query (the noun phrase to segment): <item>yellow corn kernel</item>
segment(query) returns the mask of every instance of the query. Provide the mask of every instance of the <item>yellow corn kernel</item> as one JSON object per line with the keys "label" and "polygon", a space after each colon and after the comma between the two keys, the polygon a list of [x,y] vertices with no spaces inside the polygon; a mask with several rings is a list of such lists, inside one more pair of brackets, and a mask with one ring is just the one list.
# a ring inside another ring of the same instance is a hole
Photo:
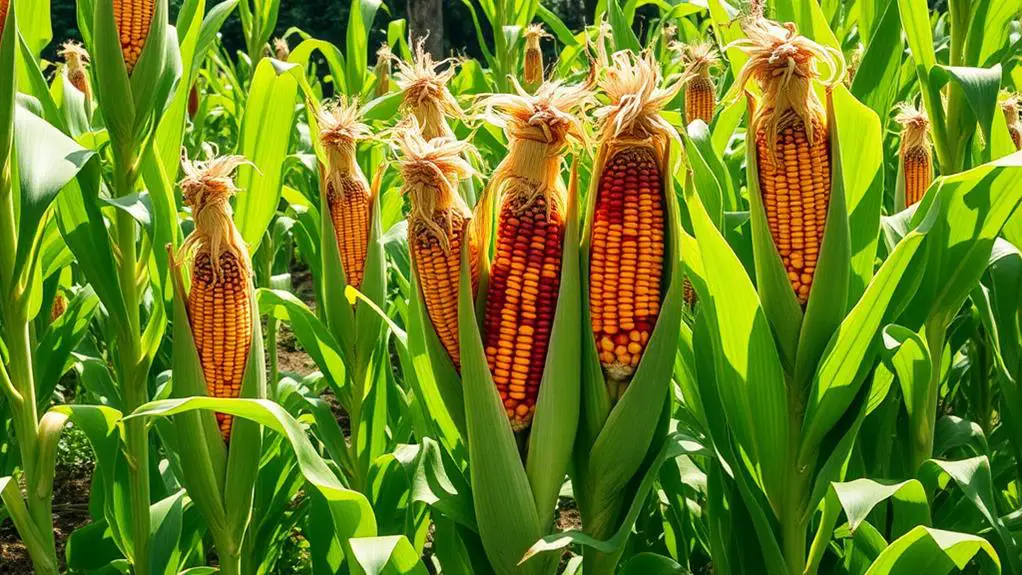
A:
{"label": "yellow corn kernel", "polygon": [[759,156],[759,183],[770,231],[798,298],[803,305],[807,302],[820,251],[831,191],[831,176],[828,137],[823,123],[813,122],[814,137],[811,145],[801,122],[782,129],[772,147],[765,129],[756,133],[756,143]]}
{"label": "yellow corn kernel", "polygon": [[[414,229],[410,229],[410,250],[412,259],[416,267],[419,284],[430,320],[438,337],[458,371],[461,365],[458,324],[458,304],[460,279],[462,242],[469,230],[467,225],[468,221],[461,213],[451,210],[450,214],[439,214],[434,223],[451,226],[446,234],[447,246],[446,250],[440,239],[422,225],[416,225]],[[470,245],[471,279],[474,294],[478,281],[478,246],[474,241]],[[473,236],[468,234],[471,242]]]}
{"label": "yellow corn kernel", "polygon": [[933,179],[931,151],[928,135],[929,121],[925,113],[908,104],[901,104],[898,108],[899,112],[895,119],[902,127],[901,134],[900,155],[904,177],[905,207],[913,206],[923,198]]}
{"label": "yellow corn kernel", "polygon": [[114,15],[126,68],[130,76],[141,55],[150,32],[155,11],[155,0],[113,0]]}

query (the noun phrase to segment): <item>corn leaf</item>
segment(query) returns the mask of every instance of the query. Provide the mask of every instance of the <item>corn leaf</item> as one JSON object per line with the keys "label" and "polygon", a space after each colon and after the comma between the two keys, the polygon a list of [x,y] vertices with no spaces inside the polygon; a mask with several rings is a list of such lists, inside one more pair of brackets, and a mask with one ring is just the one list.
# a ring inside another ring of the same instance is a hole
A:
{"label": "corn leaf", "polygon": [[809,555],[807,573],[816,573],[827,549],[828,544],[842,512],[847,516],[849,530],[853,532],[862,524],[876,507],[887,500],[891,500],[894,508],[894,525],[892,531],[896,537],[905,534],[908,530],[917,525],[929,526],[931,522],[927,496],[922,484],[914,479],[901,482],[883,483],[864,478],[845,483],[832,483],[823,504],[822,516]]}
{"label": "corn leaf", "polygon": [[376,521],[369,503],[365,496],[342,486],[313,447],[299,423],[280,406],[268,400],[252,399],[232,399],[201,397],[192,397],[151,402],[142,406],[128,417],[167,417],[198,410],[214,411],[252,420],[257,423],[284,436],[289,442],[295,452],[303,476],[327,500],[338,538],[343,546],[353,537],[371,537],[376,535]]}
{"label": "corn leaf", "polygon": [[904,238],[884,263],[860,300],[842,322],[825,349],[814,376],[804,419],[799,464],[805,464],[815,459],[821,441],[842,416],[857,394],[863,378],[862,367],[871,363],[874,337],[878,330],[900,281],[913,259],[929,228],[921,226]]}
{"label": "corn leaf", "polygon": [[581,323],[581,309],[578,218],[577,214],[578,192],[577,164],[573,168],[568,193],[561,265],[562,269],[554,319],[530,435],[526,468],[541,526],[552,523],[557,501],[570,462],[578,428],[580,403],[581,339],[577,331]]}
{"label": "corn leaf", "polygon": [[963,569],[975,560],[980,564],[981,573],[1000,574],[1000,561],[992,546],[983,538],[973,535],[934,529],[924,526],[917,526],[900,538],[891,543],[876,559],[867,571],[865,575],[910,575],[924,569],[927,573],[938,574],[948,574],[954,569]]}
{"label": "corn leaf", "polygon": [[367,575],[426,575],[428,572],[420,559],[420,554],[415,550],[404,536],[379,536],[381,537],[355,538],[350,541],[352,552],[352,562],[357,564]]}
{"label": "corn leaf", "polygon": [[[691,275],[703,274],[695,286],[709,326],[716,334],[712,339],[716,378],[723,410],[738,444],[762,475],[759,479],[773,504],[783,491],[788,453],[788,421],[787,392],[780,357],[763,308],[748,276],[720,233],[712,224],[700,200],[694,192],[686,190],[686,199],[692,219],[701,260],[713,262],[700,270],[690,267]],[[790,295],[791,287],[784,278],[784,288]],[[779,266],[780,262],[771,242],[770,247]]]}
{"label": "corn leaf", "polygon": [[236,179],[237,185],[242,192],[237,196],[234,221],[252,253],[256,252],[278,206],[281,193],[283,165],[289,150],[298,92],[298,77],[303,74],[303,68],[293,65],[275,66],[272,60],[266,59],[257,66],[245,106],[245,114],[242,121],[237,152],[253,163],[239,167]]}
{"label": "corn leaf", "polygon": [[1004,524],[998,513],[994,495],[993,479],[988,458],[985,455],[957,461],[930,460],[924,463],[919,471],[921,479],[931,490],[935,489],[942,474],[947,474],[958,486],[967,498],[976,508],[997,535],[999,542],[1000,556],[1004,558],[1011,571],[1015,572],[1022,568],[1022,562],[1014,537]]}

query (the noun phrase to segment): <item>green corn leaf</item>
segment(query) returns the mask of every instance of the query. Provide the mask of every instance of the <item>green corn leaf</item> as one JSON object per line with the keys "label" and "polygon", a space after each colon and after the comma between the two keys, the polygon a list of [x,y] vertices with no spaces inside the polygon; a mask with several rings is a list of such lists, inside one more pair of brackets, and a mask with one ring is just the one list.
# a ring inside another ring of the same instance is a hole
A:
{"label": "green corn leaf", "polygon": [[775,7],[775,18],[781,22],[793,22],[797,24],[799,33],[811,39],[820,44],[840,51],[842,47],[829,25],[826,17],[817,0],[790,0],[777,3]]}
{"label": "green corn leaf", "polygon": [[862,524],[876,507],[887,500],[892,500],[894,508],[894,521],[893,532],[896,537],[904,534],[915,525],[930,526],[929,506],[925,490],[920,482],[913,479],[896,483],[884,483],[866,479],[859,479],[846,483],[832,483],[823,504],[822,518],[811,548],[807,573],[816,573],[828,544],[842,512],[847,516],[849,530],[853,532]]}
{"label": "green corn leaf", "polygon": [[64,313],[47,327],[39,337],[33,358],[33,366],[34,380],[38,389],[37,398],[43,409],[50,400],[60,378],[71,366],[73,362],[72,353],[85,336],[100,301],[90,286],[80,290],[68,304]]}
{"label": "green corn leaf", "polygon": [[947,474],[963,492],[968,500],[973,504],[997,535],[1000,545],[997,546],[1002,552],[998,555],[1002,556],[1012,572],[1018,571],[1022,566],[1022,561],[1013,535],[1004,524],[998,514],[994,494],[994,485],[989,461],[985,455],[957,461],[928,460],[919,470],[920,479],[933,491],[938,484],[941,474]]}
{"label": "green corn leaf", "polygon": [[983,538],[973,535],[934,529],[924,526],[918,526],[890,544],[876,559],[866,572],[866,575],[910,575],[924,569],[927,573],[945,575],[955,569],[963,569],[978,557],[981,573],[998,575],[1001,571],[999,558],[991,545]]}
{"label": "green corn leaf", "polygon": [[353,537],[371,537],[376,535],[376,521],[371,507],[365,496],[342,486],[309,441],[299,423],[280,406],[268,400],[252,399],[229,399],[202,397],[192,397],[151,402],[142,406],[129,417],[167,417],[198,410],[204,410],[225,413],[237,417],[250,419],[266,428],[282,435],[288,440],[296,455],[303,476],[326,499],[338,538],[344,546]]}
{"label": "green corn leaf", "polygon": [[[776,505],[776,499],[783,490],[788,454],[788,418],[787,393],[780,357],[763,308],[748,276],[718,230],[714,227],[696,194],[686,189],[686,197],[702,261],[713,262],[700,270],[690,265],[690,276],[702,274],[694,284],[711,329],[718,334],[711,339],[717,381],[722,407],[737,442],[760,471],[767,495]],[[783,287],[791,299],[791,289],[785,276]],[[771,242],[770,247],[779,266],[780,261]]]}
{"label": "green corn leaf", "polygon": [[426,575],[428,572],[422,563],[419,554],[404,536],[380,536],[382,537],[355,538],[350,541],[352,552],[352,562],[356,563],[368,575]]}
{"label": "green corn leaf", "polygon": [[277,209],[280,198],[284,163],[289,151],[298,93],[298,78],[304,70],[298,65],[275,64],[273,60],[265,59],[257,65],[245,106],[237,152],[253,163],[239,167],[236,181],[241,193],[237,195],[234,221],[252,253],[256,252]]}
{"label": "green corn leaf", "polygon": [[368,70],[368,45],[369,33],[373,26],[377,11],[383,3],[382,0],[351,0],[346,35],[346,50],[347,58],[345,72],[347,83],[346,87],[349,95],[358,95],[364,93],[366,86],[365,80]]}
{"label": "green corn leaf", "polygon": [[539,525],[547,525],[552,522],[558,496],[570,463],[579,422],[581,341],[577,330],[581,323],[581,309],[578,218],[577,213],[578,179],[577,165],[573,169],[568,192],[561,264],[562,270],[553,325],[530,434],[526,470],[539,516]]}
{"label": "green corn leaf", "polygon": [[25,285],[36,270],[38,250],[41,244],[46,214],[62,189],[73,180],[94,156],[93,152],[83,148],[44,120],[20,106],[16,109],[14,121],[14,145],[17,152],[17,170],[20,187],[20,214],[18,219],[22,224],[19,229],[15,260],[3,264],[11,267],[6,270],[8,281],[17,281]]}
{"label": "green corn leaf", "polygon": [[[892,108],[899,88],[901,69],[904,52],[904,41],[901,31],[901,21],[897,3],[884,1],[879,4],[885,7],[874,32],[869,37],[869,41],[851,85],[852,94],[860,101],[871,108],[878,117],[886,117]],[[870,5],[871,1],[863,4]]]}
{"label": "green corn leaf", "polygon": [[844,319],[825,349],[815,373],[806,408],[799,459],[800,465],[815,459],[817,450],[824,436],[842,416],[857,394],[863,379],[862,366],[871,364],[873,341],[901,279],[912,261],[929,228],[921,226],[904,238],[884,263],[867,288],[862,298]]}

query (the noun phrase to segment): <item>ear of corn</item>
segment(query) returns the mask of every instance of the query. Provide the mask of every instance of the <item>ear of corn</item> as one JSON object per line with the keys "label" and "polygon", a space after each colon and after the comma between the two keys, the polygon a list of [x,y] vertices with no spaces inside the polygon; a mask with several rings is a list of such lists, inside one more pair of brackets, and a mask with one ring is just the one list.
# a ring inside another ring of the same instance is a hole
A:
{"label": "ear of corn", "polygon": [[1017,150],[1022,150],[1022,119],[1020,119],[1020,108],[1022,108],[1022,95],[1014,94],[1001,101],[1002,111],[1004,114],[1010,135]]}
{"label": "ear of corn", "polygon": [[[251,270],[248,252],[231,218],[230,198],[237,191],[229,175],[246,160],[236,155],[202,162],[184,162],[185,179],[180,183],[185,203],[192,208],[196,228],[182,246],[182,253],[194,255],[187,306],[192,332],[209,395],[218,398],[238,398],[240,394],[252,342],[253,320],[249,290]],[[229,441],[232,427],[232,416],[216,413],[217,421],[225,441]]]}
{"label": "ear of corn", "polygon": [[759,186],[771,234],[798,300],[804,306],[808,301],[820,251],[831,193],[830,140],[824,110],[810,83],[820,75],[815,61],[822,60],[828,64],[833,78],[840,77],[840,67],[826,49],[799,35],[792,23],[784,27],[764,20],[751,22],[746,31],[748,38],[735,44],[751,57],[740,74],[735,86],[742,87],[754,77],[763,89],[763,102],[753,116],[750,131],[754,134],[759,168]]}
{"label": "ear of corn", "polygon": [[388,93],[390,89],[391,62],[393,57],[387,44],[383,44],[377,52],[377,60],[374,69],[374,74],[376,78],[375,94],[378,98]]}
{"label": "ear of corn", "polygon": [[73,86],[88,97],[91,97],[91,89],[86,66],[89,60],[89,55],[81,45],[72,41],[68,41],[61,47],[60,54],[65,59],[66,72],[68,79]]}
{"label": "ear of corn", "polygon": [[685,123],[690,123],[698,119],[708,124],[712,121],[713,116],[716,105],[716,88],[710,75],[711,69],[718,63],[718,58],[712,44],[708,43],[702,43],[695,45],[685,46],[682,53],[682,60],[686,67],[682,81],[685,92]]}
{"label": "ear of corn", "polygon": [[151,29],[152,22],[156,7],[156,0],[113,0],[114,14],[125,64],[128,74],[131,74],[140,57]]}
{"label": "ear of corn", "polygon": [[347,283],[357,289],[361,286],[367,252],[370,227],[370,216],[373,203],[368,181],[355,160],[356,143],[369,135],[369,128],[360,121],[360,112],[357,102],[349,102],[342,100],[324,110],[319,116],[320,128],[320,139],[326,150],[328,159],[323,180],[330,217],[332,221]]}
{"label": "ear of corn", "polygon": [[900,151],[900,158],[902,165],[905,207],[912,206],[920,201],[932,182],[933,174],[930,146],[928,136],[929,121],[925,113],[909,105],[902,105],[895,121],[902,125]]}
{"label": "ear of corn", "polygon": [[277,60],[286,61],[290,58],[290,48],[287,41],[283,38],[275,38],[273,41],[274,55]]}
{"label": "ear of corn", "polygon": [[532,421],[546,360],[560,284],[565,222],[565,190],[560,176],[567,136],[581,134],[581,127],[567,111],[586,100],[587,92],[581,88],[566,88],[554,83],[540,86],[535,96],[530,96],[517,84],[517,94],[493,96],[485,102],[503,125],[509,140],[509,153],[494,173],[489,190],[496,195],[498,208],[494,257],[491,265],[483,325],[485,353],[494,380],[513,429],[519,431],[528,428]]}
{"label": "ear of corn", "polygon": [[592,329],[603,369],[616,398],[635,372],[660,312],[664,271],[665,231],[664,165],[668,139],[674,134],[673,129],[658,113],[680,91],[679,83],[661,89],[659,69],[650,52],[638,58],[622,52],[613,55],[613,63],[601,85],[611,103],[597,112],[603,123],[595,177],[598,183],[591,227],[589,285],[589,305]]}
{"label": "ear of corn", "polygon": [[419,285],[429,318],[437,335],[457,370],[461,365],[458,324],[458,291],[461,272],[461,254],[463,242],[468,239],[472,268],[470,272],[474,294],[478,281],[478,245],[468,226],[470,211],[456,191],[459,181],[472,175],[473,170],[463,156],[470,145],[456,140],[438,139],[425,141],[413,119],[410,124],[399,128],[397,142],[402,153],[401,168],[404,181],[403,190],[411,202],[408,231],[408,242],[412,261],[416,268]]}
{"label": "ear of corn", "polygon": [[200,102],[198,88],[198,82],[190,88],[187,110],[190,118],[194,119],[198,111]]}
{"label": "ear of corn", "polygon": [[52,322],[60,318],[66,310],[66,299],[62,293],[59,292],[55,295],[51,309],[50,320]]}
{"label": "ear of corn", "polygon": [[6,22],[9,5],[10,0],[0,0],[0,38],[2,38]]}
{"label": "ear of corn", "polygon": [[411,64],[396,58],[398,68],[395,79],[403,92],[402,109],[415,117],[422,130],[422,135],[428,140],[439,137],[453,137],[453,133],[447,121],[447,116],[459,118],[464,115],[456,100],[447,87],[447,83],[455,76],[457,60],[452,58],[436,62],[425,48],[425,37],[416,43]]}
{"label": "ear of corn", "polygon": [[544,67],[542,51],[540,43],[541,39],[548,36],[544,31],[541,25],[537,24],[532,24],[527,27],[524,33],[526,47],[525,47],[523,80],[526,86],[537,86],[544,81]]}

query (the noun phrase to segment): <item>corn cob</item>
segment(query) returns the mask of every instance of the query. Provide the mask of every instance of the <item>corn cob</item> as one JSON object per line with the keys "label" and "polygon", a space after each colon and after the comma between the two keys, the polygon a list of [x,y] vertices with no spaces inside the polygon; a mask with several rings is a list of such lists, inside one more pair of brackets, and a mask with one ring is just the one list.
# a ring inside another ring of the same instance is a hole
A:
{"label": "corn cob", "polygon": [[198,81],[190,89],[187,107],[189,118],[194,119],[198,111],[200,101],[198,89]]}
{"label": "corn cob", "polygon": [[411,64],[395,57],[398,67],[395,79],[403,93],[402,110],[414,116],[421,128],[423,137],[428,140],[439,137],[454,137],[453,132],[448,124],[447,117],[462,118],[464,114],[456,100],[447,87],[447,83],[454,77],[457,59],[451,58],[435,63],[429,52],[425,50],[425,37],[416,44]]}
{"label": "corn cob", "polygon": [[10,0],[0,0],[0,39],[2,39],[4,30],[6,23],[6,19]]}
{"label": "corn cob", "polygon": [[865,48],[862,43],[858,43],[856,47],[852,52],[851,57],[847,66],[843,82],[847,88],[851,88],[853,82],[864,55]]}
{"label": "corn cob", "polygon": [[525,49],[523,78],[525,86],[537,86],[544,81],[544,68],[543,57],[540,42],[543,37],[550,37],[539,24],[532,24],[527,27],[524,33],[526,45]]}
{"label": "corn cob", "polygon": [[902,125],[900,151],[900,158],[903,166],[905,197],[905,207],[912,206],[921,200],[932,182],[933,175],[930,146],[928,136],[929,121],[925,113],[909,105],[905,104],[900,106],[896,121]]}
{"label": "corn cob", "polygon": [[91,97],[91,88],[87,72],[87,64],[89,61],[89,53],[79,44],[72,41],[66,41],[59,52],[60,56],[64,58],[67,77],[71,84],[88,98]]}
{"label": "corn cob", "polygon": [[370,217],[373,200],[367,179],[356,161],[356,143],[370,135],[369,128],[360,121],[360,111],[357,102],[342,100],[319,113],[320,139],[326,150],[328,159],[324,180],[326,198],[347,283],[358,289],[361,285],[367,253],[370,224]]}
{"label": "corn cob", "polygon": [[626,52],[615,53],[601,87],[611,102],[597,112],[602,128],[597,163],[594,167],[594,180],[598,182],[591,230],[589,279],[591,324],[601,364],[615,396],[630,379],[638,365],[660,311],[665,239],[664,162],[673,128],[659,116],[660,110],[673,99],[682,86],[678,83],[662,88],[659,67],[650,51],[636,58]]}
{"label": "corn cob", "polygon": [[688,124],[698,119],[708,124],[711,122],[716,106],[716,88],[709,72],[719,61],[712,44],[706,42],[695,45],[685,46],[682,53],[682,60],[686,67],[682,80],[685,91],[685,122]]}
{"label": "corn cob", "polygon": [[1012,140],[1017,150],[1022,150],[1022,120],[1020,120],[1020,108],[1022,108],[1022,95],[1014,94],[1002,100],[1001,105]]}
{"label": "corn cob", "polygon": [[374,68],[374,72],[376,79],[375,93],[376,97],[380,97],[388,93],[390,89],[391,63],[393,56],[388,46],[385,42],[377,52],[377,60]]}
{"label": "corn cob", "polygon": [[462,242],[468,237],[472,268],[470,272],[474,294],[478,279],[478,245],[468,225],[471,212],[457,191],[458,182],[474,174],[471,166],[464,158],[464,154],[470,147],[469,143],[446,139],[425,140],[413,118],[410,123],[398,131],[397,143],[402,153],[401,168],[404,182],[402,190],[408,196],[411,206],[408,229],[409,249],[429,318],[439,339],[459,372],[461,363],[459,347],[458,314],[458,290],[460,282]]}
{"label": "corn cob", "polygon": [[[231,213],[230,199],[237,191],[230,174],[246,160],[238,156],[228,156],[201,162],[183,161],[185,177],[180,184],[185,205],[191,206],[195,229],[182,246],[182,255],[193,255],[191,283],[187,306],[192,333],[209,395],[218,398],[239,398],[252,340],[253,316],[250,295],[250,258],[244,242],[234,224]],[[228,414],[216,413],[217,421],[225,441],[229,441],[233,420]]]}
{"label": "corn cob", "polygon": [[52,322],[60,318],[66,310],[66,300],[62,293],[59,292],[55,295],[51,309],[50,320]]}
{"label": "corn cob", "polygon": [[754,135],[758,162],[760,192],[771,234],[798,300],[804,306],[808,301],[822,241],[831,193],[831,180],[829,132],[823,107],[812,87],[812,81],[820,76],[815,62],[819,59],[827,63],[831,73],[828,84],[841,77],[843,73],[837,59],[825,48],[798,34],[794,24],[780,25],[764,20],[756,20],[747,25],[747,39],[734,43],[751,58],[739,74],[735,89],[741,89],[754,76],[764,93],[763,101],[753,115],[750,130]]}
{"label": "corn cob", "polygon": [[283,38],[275,38],[273,41],[274,54],[276,59],[282,61],[287,61],[290,56],[290,49],[287,41]]}
{"label": "corn cob", "polygon": [[130,76],[141,55],[150,31],[156,7],[156,0],[113,0],[114,15],[126,68]]}
{"label": "corn cob", "polygon": [[[483,325],[487,361],[513,429],[518,432],[530,427],[545,366],[559,289],[565,220],[566,192],[560,178],[567,137],[581,135],[581,125],[568,111],[588,100],[586,88],[568,88],[555,83],[542,84],[532,97],[516,82],[516,94],[495,95],[485,101],[490,117],[504,127],[509,141],[509,152],[494,173],[487,192],[495,194],[498,210],[495,254],[492,262]],[[478,215],[476,221],[488,221],[488,215]]]}
{"label": "corn cob", "polygon": [[694,307],[698,298],[693,286],[688,278],[684,278],[683,283],[683,301],[690,307]]}

